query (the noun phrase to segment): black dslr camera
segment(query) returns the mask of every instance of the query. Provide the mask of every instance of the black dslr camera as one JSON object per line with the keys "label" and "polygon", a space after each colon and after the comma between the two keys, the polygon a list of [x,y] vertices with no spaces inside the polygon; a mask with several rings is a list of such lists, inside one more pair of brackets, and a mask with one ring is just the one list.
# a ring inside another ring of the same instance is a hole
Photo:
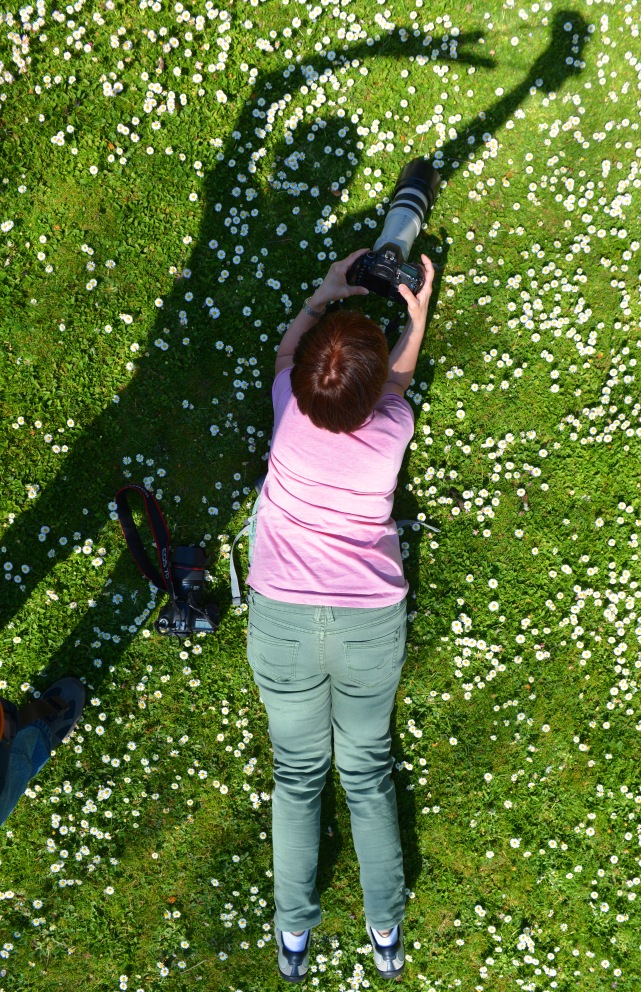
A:
{"label": "black dslr camera", "polygon": [[[127,544],[142,574],[160,591],[169,594],[170,602],[161,611],[154,625],[157,633],[185,638],[191,634],[216,632],[219,621],[220,611],[214,603],[200,604],[208,558],[200,545],[180,546],[176,547],[174,554],[170,556],[170,534],[156,498],[151,491],[137,484],[128,484],[117,493],[115,502],[119,520]],[[137,492],[143,498],[149,524],[158,556],[159,570],[152,564],[133,519],[128,501],[129,491]]]}
{"label": "black dslr camera", "polygon": [[213,603],[199,604],[202,594],[207,557],[199,545],[177,547],[172,557],[171,566],[174,594],[172,600],[161,611],[154,625],[157,632],[164,635],[186,637],[193,633],[212,633],[216,630],[219,620],[219,608]]}
{"label": "black dslr camera", "polygon": [[347,281],[350,285],[364,286],[377,294],[405,305],[405,301],[397,289],[400,284],[406,285],[415,296],[424,284],[423,265],[407,263],[414,240],[420,232],[424,220],[431,210],[441,181],[439,173],[424,159],[418,157],[406,164],[398,179],[382,232],[371,251],[359,257],[348,270]]}

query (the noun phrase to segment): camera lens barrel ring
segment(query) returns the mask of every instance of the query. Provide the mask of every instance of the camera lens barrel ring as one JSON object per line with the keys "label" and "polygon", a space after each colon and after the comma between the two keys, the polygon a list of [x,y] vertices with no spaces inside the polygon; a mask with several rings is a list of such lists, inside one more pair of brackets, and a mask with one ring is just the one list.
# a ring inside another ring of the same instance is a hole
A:
{"label": "camera lens barrel ring", "polygon": [[401,208],[405,208],[415,213],[418,217],[421,225],[429,206],[429,199],[423,193],[418,190],[406,187],[394,196],[390,209],[390,214],[394,209]]}

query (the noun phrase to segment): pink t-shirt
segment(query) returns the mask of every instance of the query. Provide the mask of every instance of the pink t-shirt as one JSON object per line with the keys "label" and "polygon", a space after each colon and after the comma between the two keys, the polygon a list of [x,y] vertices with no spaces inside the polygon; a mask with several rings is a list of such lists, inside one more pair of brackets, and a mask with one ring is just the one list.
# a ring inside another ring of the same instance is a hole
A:
{"label": "pink t-shirt", "polygon": [[404,452],[414,433],[414,417],[408,402],[394,393],[383,395],[367,422],[351,434],[337,434],[318,428],[299,409],[291,389],[290,368],[277,375],[273,386],[274,426],[267,477],[261,494],[252,562],[247,582],[258,592],[273,599],[302,604],[359,607],[376,607],[397,604],[407,593],[396,526],[391,517],[394,491]]}

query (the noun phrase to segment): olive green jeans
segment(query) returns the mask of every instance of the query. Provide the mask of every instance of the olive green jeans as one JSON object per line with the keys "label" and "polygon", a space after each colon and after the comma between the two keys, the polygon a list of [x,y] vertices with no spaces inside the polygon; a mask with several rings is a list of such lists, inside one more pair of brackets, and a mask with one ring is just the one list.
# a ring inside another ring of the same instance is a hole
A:
{"label": "olive green jeans", "polygon": [[354,844],[359,863],[366,919],[376,930],[391,928],[404,917],[405,887],[394,783],[391,779],[390,718],[405,656],[406,626],[406,600],[389,607],[365,608],[311,606],[274,601],[250,589],[247,656],[266,708],[274,754],[273,829],[274,888],[276,908],[275,924],[280,930],[302,930],[319,924],[321,916],[316,880],[320,834],[320,797],[331,762],[332,738],[336,765],[347,796]]}

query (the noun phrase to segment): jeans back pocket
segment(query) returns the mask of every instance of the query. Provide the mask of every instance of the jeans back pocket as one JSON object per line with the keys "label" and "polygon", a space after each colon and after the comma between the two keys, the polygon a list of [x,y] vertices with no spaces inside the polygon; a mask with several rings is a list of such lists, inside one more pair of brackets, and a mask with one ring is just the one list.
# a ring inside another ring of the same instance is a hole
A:
{"label": "jeans back pocket", "polygon": [[403,623],[397,629],[384,635],[367,640],[349,641],[344,641],[344,649],[349,677],[356,684],[366,686],[375,686],[382,683],[394,675],[400,666],[398,657],[403,653],[401,648]]}
{"label": "jeans back pocket", "polygon": [[248,627],[247,648],[247,656],[249,664],[253,670],[276,682],[287,682],[293,680],[296,674],[296,661],[300,645],[299,640],[292,640],[275,637],[258,628],[250,622]]}

